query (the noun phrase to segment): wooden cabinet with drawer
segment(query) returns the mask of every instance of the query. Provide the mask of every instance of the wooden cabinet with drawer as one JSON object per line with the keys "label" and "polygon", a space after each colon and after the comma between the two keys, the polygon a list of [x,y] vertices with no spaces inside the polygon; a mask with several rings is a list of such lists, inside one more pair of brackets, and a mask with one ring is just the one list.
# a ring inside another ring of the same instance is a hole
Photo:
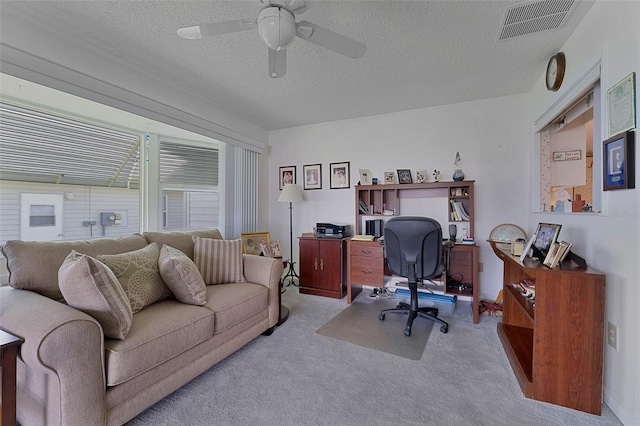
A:
{"label": "wooden cabinet with drawer", "polygon": [[382,245],[376,241],[359,241],[349,240],[347,244],[347,277],[348,283],[347,288],[348,304],[361,292],[363,285],[374,287],[382,287],[384,284],[384,250]]}

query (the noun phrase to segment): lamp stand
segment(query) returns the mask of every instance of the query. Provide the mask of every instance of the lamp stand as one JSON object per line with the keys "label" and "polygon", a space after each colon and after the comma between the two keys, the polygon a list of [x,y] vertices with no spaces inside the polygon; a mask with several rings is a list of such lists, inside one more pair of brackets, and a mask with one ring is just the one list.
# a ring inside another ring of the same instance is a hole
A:
{"label": "lamp stand", "polygon": [[299,281],[299,277],[295,270],[295,262],[292,261],[293,255],[293,240],[292,219],[292,202],[290,202],[289,211],[290,209],[290,257],[287,263],[288,270],[287,273],[283,279],[283,285],[288,278],[291,280],[285,285],[288,286],[292,284],[295,286],[299,286],[299,283],[296,283],[294,279],[296,277]]}

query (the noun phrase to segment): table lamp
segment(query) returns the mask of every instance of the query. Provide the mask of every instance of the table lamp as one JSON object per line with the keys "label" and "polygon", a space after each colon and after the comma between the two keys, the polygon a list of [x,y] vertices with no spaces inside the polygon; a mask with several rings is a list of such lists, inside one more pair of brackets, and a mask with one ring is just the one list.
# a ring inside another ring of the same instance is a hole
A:
{"label": "table lamp", "polygon": [[298,274],[295,271],[294,264],[296,263],[292,261],[293,253],[293,241],[292,218],[292,202],[300,202],[304,201],[300,187],[295,184],[285,184],[278,199],[278,202],[289,202],[290,218],[290,255],[287,264],[288,270],[283,280],[283,284],[289,277],[290,281],[287,286],[291,284],[296,285],[294,278],[299,278]]}

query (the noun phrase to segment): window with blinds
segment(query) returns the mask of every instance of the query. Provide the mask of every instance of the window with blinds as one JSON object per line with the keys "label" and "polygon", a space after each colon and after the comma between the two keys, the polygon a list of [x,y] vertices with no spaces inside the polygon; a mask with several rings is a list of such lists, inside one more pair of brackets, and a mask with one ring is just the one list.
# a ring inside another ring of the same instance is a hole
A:
{"label": "window with blinds", "polygon": [[40,111],[25,108],[0,101],[0,152],[2,159],[0,163],[0,179],[4,180],[47,183],[87,185],[105,187],[140,188],[140,139],[138,135]]}

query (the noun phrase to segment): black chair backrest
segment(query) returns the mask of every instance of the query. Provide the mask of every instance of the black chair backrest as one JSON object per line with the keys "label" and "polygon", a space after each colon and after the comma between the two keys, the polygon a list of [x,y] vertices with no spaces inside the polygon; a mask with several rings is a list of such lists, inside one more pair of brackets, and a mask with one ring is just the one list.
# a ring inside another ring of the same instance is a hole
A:
{"label": "black chair backrest", "polygon": [[426,279],[438,274],[442,264],[442,230],[440,225],[436,220],[424,217],[404,216],[398,216],[386,221],[383,232],[386,257],[389,269],[395,274],[405,277],[409,277],[409,264],[415,264],[416,279]]}

